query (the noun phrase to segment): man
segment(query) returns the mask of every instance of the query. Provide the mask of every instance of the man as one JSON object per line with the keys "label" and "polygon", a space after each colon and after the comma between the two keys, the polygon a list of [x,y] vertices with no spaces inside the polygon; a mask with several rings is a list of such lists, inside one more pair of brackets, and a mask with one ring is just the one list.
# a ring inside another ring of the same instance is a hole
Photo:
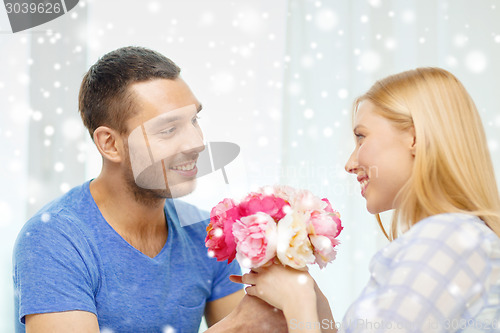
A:
{"label": "man", "polygon": [[[202,107],[187,85],[179,76],[180,70],[171,60],[151,50],[137,47],[126,47],[108,53],[89,69],[82,82],[79,97],[79,112],[102,158],[102,170],[97,178],[73,189],[63,196],[47,205],[26,223],[17,240],[14,251],[14,280],[18,321],[16,331],[40,332],[197,332],[203,314],[209,327],[231,312],[244,296],[240,286],[229,281],[228,275],[241,273],[236,261],[229,265],[208,257],[204,244],[207,215],[190,205],[175,202],[171,199],[191,193],[195,185],[197,159],[204,146],[197,116]],[[178,221],[181,214],[185,220],[199,222],[182,227]]]}

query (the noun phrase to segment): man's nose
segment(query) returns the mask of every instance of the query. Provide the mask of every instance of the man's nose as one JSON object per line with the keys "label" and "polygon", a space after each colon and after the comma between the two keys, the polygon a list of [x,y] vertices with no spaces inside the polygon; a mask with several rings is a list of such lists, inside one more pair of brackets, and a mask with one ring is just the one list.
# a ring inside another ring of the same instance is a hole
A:
{"label": "man's nose", "polygon": [[203,135],[200,129],[194,128],[194,127],[186,133],[184,138],[183,149],[183,153],[199,153],[205,149],[205,145],[203,139]]}

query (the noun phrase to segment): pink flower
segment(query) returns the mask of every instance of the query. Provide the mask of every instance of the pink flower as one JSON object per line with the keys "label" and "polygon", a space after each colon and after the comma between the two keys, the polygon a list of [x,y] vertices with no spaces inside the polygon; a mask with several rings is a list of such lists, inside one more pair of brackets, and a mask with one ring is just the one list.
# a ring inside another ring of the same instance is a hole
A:
{"label": "pink flower", "polygon": [[331,204],[327,198],[320,199],[323,201],[327,204],[326,208],[324,208],[325,211],[331,213],[335,213],[335,212],[332,207]]}
{"label": "pink flower", "polygon": [[243,217],[233,225],[233,234],[237,244],[236,248],[237,252],[236,257],[241,266],[248,268],[256,268],[266,263],[276,255],[276,223],[270,215],[262,212],[258,212],[252,215]]}
{"label": "pink flower", "polygon": [[230,264],[234,259],[236,255],[236,244],[232,233],[233,225],[240,216],[235,202],[231,199],[226,198],[213,208],[210,215],[210,223],[207,227],[207,234],[205,242],[209,250],[209,254],[217,258],[218,261],[228,260]]}
{"label": "pink flower", "polygon": [[281,219],[285,216],[283,209],[287,204],[282,198],[277,197],[273,195],[267,195],[260,193],[253,192],[243,199],[239,205],[239,211],[242,216],[247,216],[252,215],[258,212],[262,212],[267,214],[272,217],[275,221],[279,221]]}
{"label": "pink flower", "polygon": [[301,211],[305,212],[310,211],[323,211],[327,206],[326,202],[325,202],[318,197],[313,194],[310,191],[303,189],[296,191],[290,203],[293,209],[297,211]]}
{"label": "pink flower", "polygon": [[337,225],[337,232],[335,236],[333,237],[337,237],[343,229],[343,226],[341,225],[340,214],[332,208],[331,204],[327,198],[323,198],[322,201],[326,202],[327,204],[326,208],[324,210],[329,213],[330,213],[330,215]]}
{"label": "pink flower", "polygon": [[335,239],[333,241],[328,238],[324,236],[314,236],[310,235],[309,237],[314,248],[314,254],[316,259],[315,261],[319,266],[320,268],[324,268],[327,264],[335,259],[336,255],[336,251],[334,247],[339,244],[339,241]]}
{"label": "pink flower", "polygon": [[340,218],[338,213],[318,212],[315,211],[311,214],[309,226],[309,233],[315,235],[321,235],[326,236],[330,239],[333,239],[337,237],[343,229]]}
{"label": "pink flower", "polygon": [[314,247],[314,254],[316,258],[316,262],[322,269],[329,262],[335,259],[336,254],[334,248],[339,242],[336,238],[342,229],[341,222],[338,216],[338,214],[326,212],[313,212],[309,221],[308,228],[309,236]]}
{"label": "pink flower", "polygon": [[273,186],[266,186],[259,189],[259,192],[265,194],[269,195],[271,194],[275,195],[275,196],[283,199],[289,203],[293,202],[297,190],[292,187],[285,185],[275,185]]}
{"label": "pink flower", "polygon": [[336,238],[343,229],[340,218],[340,214],[333,209],[327,198],[321,199],[307,190],[298,190],[288,186],[280,185],[263,187],[247,195],[241,202],[237,203],[231,199],[225,199],[213,208],[211,212],[211,220],[207,230],[206,245],[209,249],[209,254],[216,257],[218,261],[226,260],[230,263],[236,257],[242,266],[248,268],[258,268],[276,256],[285,265],[295,268],[303,268],[309,264],[316,263],[322,268],[335,259],[336,253],[335,247],[340,243]]}

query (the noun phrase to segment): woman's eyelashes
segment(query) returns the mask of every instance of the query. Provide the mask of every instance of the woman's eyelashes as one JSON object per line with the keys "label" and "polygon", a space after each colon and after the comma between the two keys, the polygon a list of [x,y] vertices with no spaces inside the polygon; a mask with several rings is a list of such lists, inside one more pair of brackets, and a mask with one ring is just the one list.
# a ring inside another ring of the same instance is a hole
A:
{"label": "woman's eyelashes", "polygon": [[365,137],[363,134],[358,133],[354,133],[355,137],[356,137],[356,141],[359,142]]}

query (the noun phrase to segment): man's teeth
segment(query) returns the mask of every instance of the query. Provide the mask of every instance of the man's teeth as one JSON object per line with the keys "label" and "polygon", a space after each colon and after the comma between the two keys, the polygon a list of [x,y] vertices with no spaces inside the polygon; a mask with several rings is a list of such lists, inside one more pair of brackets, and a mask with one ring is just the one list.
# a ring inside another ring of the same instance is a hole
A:
{"label": "man's teeth", "polygon": [[197,162],[193,162],[185,165],[179,166],[170,167],[172,168],[170,169],[177,170],[188,171],[193,169],[195,167],[196,163]]}
{"label": "man's teeth", "polygon": [[364,189],[367,185],[369,181],[368,179],[364,179],[364,180],[360,182],[361,189]]}

